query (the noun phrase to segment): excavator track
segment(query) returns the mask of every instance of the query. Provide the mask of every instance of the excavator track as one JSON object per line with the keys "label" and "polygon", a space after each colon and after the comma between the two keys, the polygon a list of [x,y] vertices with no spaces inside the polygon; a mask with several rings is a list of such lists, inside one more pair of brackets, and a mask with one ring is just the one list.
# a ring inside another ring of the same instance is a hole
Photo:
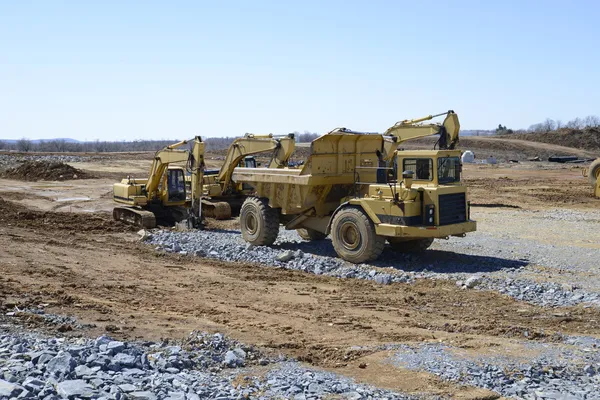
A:
{"label": "excavator track", "polygon": [[151,229],[156,227],[156,217],[152,212],[132,207],[115,207],[113,210],[113,218],[118,221],[119,221],[142,228],[147,229]]}
{"label": "excavator track", "polygon": [[209,217],[219,220],[231,219],[232,212],[230,204],[226,202],[215,202],[204,199],[202,201],[202,212],[204,216]]}

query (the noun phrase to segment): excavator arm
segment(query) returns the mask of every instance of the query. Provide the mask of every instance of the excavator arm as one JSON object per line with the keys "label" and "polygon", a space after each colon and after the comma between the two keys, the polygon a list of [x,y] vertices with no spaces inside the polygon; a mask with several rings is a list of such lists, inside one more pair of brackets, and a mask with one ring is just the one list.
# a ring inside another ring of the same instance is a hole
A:
{"label": "excavator arm", "polygon": [[[454,149],[458,143],[460,126],[459,120],[457,114],[451,110],[447,112],[416,119],[400,121],[385,131],[384,135],[395,137],[397,145],[409,140],[434,135],[439,134],[439,139],[437,143],[438,147],[443,150],[448,149]],[[442,124],[421,124],[421,123],[443,115],[447,115]]]}
{"label": "excavator arm", "polygon": [[156,194],[165,170],[170,163],[185,162],[189,159],[189,150],[177,149],[189,142],[185,140],[166,147],[156,152],[154,158],[146,186],[146,190],[149,199],[156,197]]}
{"label": "excavator arm", "polygon": [[293,133],[283,137],[275,137],[271,134],[265,135],[246,134],[244,137],[236,139],[229,147],[224,163],[217,176],[217,180],[221,185],[222,195],[227,192],[231,183],[231,178],[234,170],[242,159],[247,156],[270,151],[273,151],[273,155],[269,164],[269,168],[276,168],[286,166],[290,157],[295,149],[295,139]]}

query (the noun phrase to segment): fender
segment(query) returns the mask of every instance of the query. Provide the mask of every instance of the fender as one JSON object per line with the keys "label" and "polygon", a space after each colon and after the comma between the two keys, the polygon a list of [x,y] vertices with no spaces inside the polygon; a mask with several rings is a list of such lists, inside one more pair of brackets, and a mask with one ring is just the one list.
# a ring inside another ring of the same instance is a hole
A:
{"label": "fender", "polygon": [[353,207],[362,209],[373,223],[376,226],[381,223],[377,216],[369,209],[363,206],[363,201],[360,199],[352,199],[347,201],[340,204],[334,211],[331,216],[327,225],[326,234],[330,235],[332,222],[336,214],[344,208],[348,207]]}

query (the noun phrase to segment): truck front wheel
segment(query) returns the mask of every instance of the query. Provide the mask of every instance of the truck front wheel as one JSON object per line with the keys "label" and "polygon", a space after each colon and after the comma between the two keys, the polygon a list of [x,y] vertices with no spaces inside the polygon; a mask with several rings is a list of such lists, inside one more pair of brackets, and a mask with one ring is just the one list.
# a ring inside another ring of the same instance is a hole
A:
{"label": "truck front wheel", "polygon": [[334,217],[331,228],[331,234],[333,245],[339,257],[353,263],[360,263],[377,259],[383,251],[385,242],[385,238],[376,234],[374,224],[364,212],[357,208],[347,208],[339,211]]}
{"label": "truck front wheel", "polygon": [[387,239],[391,246],[393,250],[401,252],[412,253],[416,253],[425,251],[426,249],[430,247],[434,240],[433,238],[427,238],[408,240],[402,240],[398,238],[392,237],[388,237]]}
{"label": "truck front wheel", "polygon": [[240,211],[240,225],[242,236],[245,241],[257,246],[267,245],[272,245],[275,241],[278,235],[279,227],[279,217],[277,211],[269,206],[266,199],[254,197],[248,197],[244,202]]}

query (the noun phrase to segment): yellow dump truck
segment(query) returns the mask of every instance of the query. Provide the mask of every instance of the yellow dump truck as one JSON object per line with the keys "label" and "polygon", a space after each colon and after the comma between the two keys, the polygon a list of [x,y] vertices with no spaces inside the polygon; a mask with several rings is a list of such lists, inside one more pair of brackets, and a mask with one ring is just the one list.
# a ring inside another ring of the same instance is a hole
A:
{"label": "yellow dump truck", "polygon": [[[457,115],[452,111],[415,120],[400,121],[382,134],[364,133],[338,128],[314,140],[311,144],[311,153],[301,169],[287,168],[240,168],[233,171],[232,180],[239,184],[251,185],[256,195],[245,199],[240,212],[240,226],[243,238],[254,245],[272,245],[282,224],[286,229],[297,229],[301,236],[308,240],[318,240],[330,235],[337,254],[348,262],[359,263],[375,259],[382,253],[386,241],[394,248],[401,251],[422,251],[429,247],[435,238],[464,235],[476,230],[476,222],[470,219],[466,187],[461,181],[460,151],[454,148],[458,142],[459,125]],[[411,151],[397,150],[399,144],[407,140],[434,134],[441,135],[436,145],[439,150],[423,151]],[[423,125],[419,123],[446,114],[444,123]]]}

